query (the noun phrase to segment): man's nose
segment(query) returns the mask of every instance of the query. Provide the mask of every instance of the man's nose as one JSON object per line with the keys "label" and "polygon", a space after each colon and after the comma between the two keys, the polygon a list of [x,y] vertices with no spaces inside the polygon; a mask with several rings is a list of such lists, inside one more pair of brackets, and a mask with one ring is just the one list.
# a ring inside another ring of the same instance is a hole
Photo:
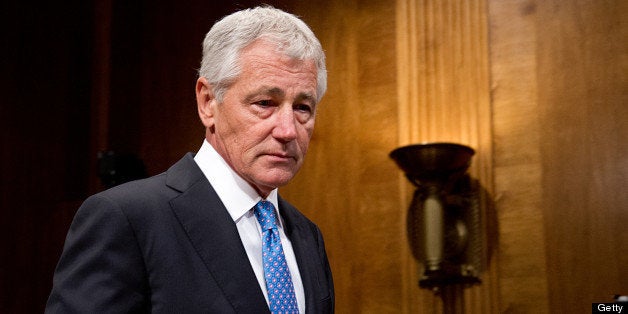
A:
{"label": "man's nose", "polygon": [[292,141],[296,138],[297,134],[297,121],[293,110],[291,105],[283,105],[279,111],[278,109],[273,132],[273,136],[279,140],[286,142]]}

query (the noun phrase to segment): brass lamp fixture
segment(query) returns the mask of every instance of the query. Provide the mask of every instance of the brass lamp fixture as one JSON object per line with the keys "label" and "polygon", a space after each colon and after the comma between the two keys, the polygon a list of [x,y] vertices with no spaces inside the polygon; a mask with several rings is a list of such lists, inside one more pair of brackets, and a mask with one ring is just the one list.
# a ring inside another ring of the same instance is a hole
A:
{"label": "brass lamp fixture", "polygon": [[445,286],[457,284],[479,284],[479,271],[482,261],[482,244],[479,202],[470,177],[466,173],[471,163],[471,159],[475,152],[472,148],[463,145],[451,143],[429,143],[404,146],[391,151],[390,156],[403,171],[408,179],[416,188],[408,213],[407,220],[408,235],[413,255],[423,266],[423,274],[419,281],[419,287],[437,291]]}

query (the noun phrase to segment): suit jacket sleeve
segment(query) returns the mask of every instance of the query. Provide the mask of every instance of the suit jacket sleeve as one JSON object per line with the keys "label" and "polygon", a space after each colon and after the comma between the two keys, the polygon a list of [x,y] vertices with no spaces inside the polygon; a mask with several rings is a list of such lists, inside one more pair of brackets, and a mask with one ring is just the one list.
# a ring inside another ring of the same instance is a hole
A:
{"label": "suit jacket sleeve", "polygon": [[147,305],[147,286],[144,265],[135,235],[125,215],[116,203],[101,195],[96,195],[87,199],[79,209],[69,230],[63,252],[58,264],[53,281],[53,288],[47,304],[46,313],[118,313],[143,312]]}

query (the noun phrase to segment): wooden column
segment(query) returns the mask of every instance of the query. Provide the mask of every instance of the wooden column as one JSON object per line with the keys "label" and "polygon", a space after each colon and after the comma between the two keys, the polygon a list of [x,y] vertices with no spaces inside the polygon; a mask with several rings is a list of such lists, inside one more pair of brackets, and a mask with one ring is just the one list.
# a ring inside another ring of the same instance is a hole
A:
{"label": "wooden column", "polygon": [[[396,12],[397,66],[398,89],[399,145],[428,142],[452,142],[467,145],[476,150],[470,173],[488,193],[482,202],[485,223],[489,223],[491,194],[493,187],[492,166],[491,115],[488,66],[489,58],[486,2],[481,0],[470,1],[462,0],[456,1],[398,0]],[[449,313],[487,313],[496,308],[496,274],[493,259],[482,275],[483,285],[465,289],[457,287],[448,288],[442,295],[442,299],[438,299],[430,291],[422,291],[419,312],[445,311]],[[408,205],[413,188],[400,175],[399,186],[401,202]],[[406,264],[417,263],[407,256]]]}

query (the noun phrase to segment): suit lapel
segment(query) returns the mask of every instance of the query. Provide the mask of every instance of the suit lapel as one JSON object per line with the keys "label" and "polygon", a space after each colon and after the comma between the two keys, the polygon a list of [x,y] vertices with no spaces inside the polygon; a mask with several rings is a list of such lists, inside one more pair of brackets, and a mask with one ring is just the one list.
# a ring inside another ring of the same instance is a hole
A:
{"label": "suit lapel", "polygon": [[215,281],[222,289],[224,294],[233,306],[236,312],[260,312],[260,309],[268,309],[267,305],[240,239],[237,229],[226,209],[209,183],[193,160],[192,155],[187,156],[168,170],[167,185],[182,192],[180,196],[171,200],[170,204],[177,218],[187,234],[191,242]]}
{"label": "suit lapel", "polygon": [[308,225],[304,218],[297,214],[297,210],[283,199],[279,197],[279,205],[282,216],[286,224],[286,234],[290,239],[294,251],[305,292],[306,304],[306,312],[316,311],[318,303],[330,293],[322,287],[321,282],[326,280],[323,271],[323,264],[319,255],[319,246]]}

